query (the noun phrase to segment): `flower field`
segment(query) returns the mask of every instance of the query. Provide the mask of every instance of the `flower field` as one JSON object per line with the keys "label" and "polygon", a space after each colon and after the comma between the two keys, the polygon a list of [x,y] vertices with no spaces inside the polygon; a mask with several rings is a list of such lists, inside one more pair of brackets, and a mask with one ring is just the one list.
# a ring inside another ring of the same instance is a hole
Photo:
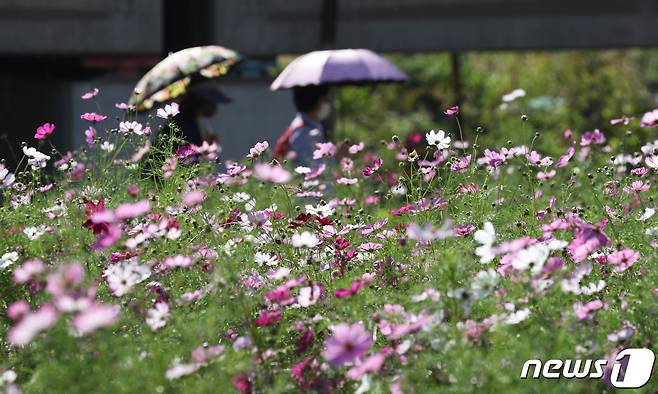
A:
{"label": "flower field", "polygon": [[[315,168],[302,168],[272,161],[268,143],[258,143],[237,162],[226,163],[217,144],[187,145],[178,136],[176,104],[163,107],[145,124],[137,122],[129,105],[120,104],[112,114],[85,113],[87,145],[73,152],[56,152],[49,143],[59,132],[53,123],[40,126],[24,147],[17,171],[0,166],[0,276],[2,281],[0,389],[8,393],[179,393],[237,392],[244,393],[337,392],[380,393],[553,392],[596,393],[612,389],[609,376],[617,353],[628,347],[657,349],[658,318],[657,224],[654,216],[658,141],[645,141],[635,148],[626,143],[626,136],[658,125],[658,110],[613,120],[593,131],[559,130],[534,132],[531,118],[521,117],[508,145],[484,147],[477,142],[484,130],[461,130],[457,106],[444,112],[455,128],[374,143],[318,144]],[[523,364],[530,359],[610,360],[600,377],[586,373],[579,379],[520,379]],[[551,157],[535,150],[541,140],[548,141],[563,154]],[[616,144],[607,144],[610,135],[621,136]],[[644,388],[658,388],[658,377]]]}

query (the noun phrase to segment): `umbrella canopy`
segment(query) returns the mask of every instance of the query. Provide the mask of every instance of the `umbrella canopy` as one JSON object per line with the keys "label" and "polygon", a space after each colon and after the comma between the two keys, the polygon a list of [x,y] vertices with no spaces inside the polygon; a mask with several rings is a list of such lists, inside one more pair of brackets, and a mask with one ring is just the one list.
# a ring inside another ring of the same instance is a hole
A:
{"label": "umbrella canopy", "polygon": [[334,84],[357,84],[368,83],[401,82],[408,80],[407,76],[386,59],[367,49],[343,49],[335,50],[314,51],[297,58],[286,67],[271,85],[271,90],[277,90],[283,88],[291,88],[300,86]]}
{"label": "umbrella canopy", "polygon": [[208,78],[215,78],[225,75],[233,65],[240,61],[241,57],[238,53],[230,49],[219,46],[203,46],[189,48],[173,53],[153,67],[137,84],[128,103],[135,105],[138,110],[147,110],[152,108],[154,104],[169,101],[185,93],[192,80],[199,77]]}

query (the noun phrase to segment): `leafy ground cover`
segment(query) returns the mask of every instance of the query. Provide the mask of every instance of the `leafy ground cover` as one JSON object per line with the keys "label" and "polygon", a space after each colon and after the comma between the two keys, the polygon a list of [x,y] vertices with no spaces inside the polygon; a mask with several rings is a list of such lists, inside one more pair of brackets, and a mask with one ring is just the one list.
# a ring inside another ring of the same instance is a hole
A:
{"label": "leafy ground cover", "polygon": [[[507,146],[482,148],[477,141],[482,130],[465,130],[474,137],[470,144],[460,141],[459,108],[446,109],[446,119],[454,124],[452,132],[434,131],[400,140],[396,135],[380,144],[350,143],[342,150],[331,144],[318,145],[316,168],[295,168],[271,160],[268,143],[258,143],[240,162],[222,163],[218,145],[189,146],[177,136],[176,105],[164,106],[147,125],[135,122],[130,107],[121,104],[118,125],[96,112],[81,115],[89,124],[86,146],[68,153],[49,152],[49,141],[58,130],[45,123],[25,147],[18,171],[0,167],[0,241],[2,389],[9,393],[110,392],[395,392],[600,392],[608,389],[609,364],[602,379],[523,380],[518,377],[527,359],[612,359],[624,347],[647,347],[656,350],[658,278],[655,261],[658,231],[654,216],[658,141],[648,141],[635,153],[624,143],[635,131],[656,127],[658,110],[604,124],[604,130],[535,132],[528,117],[520,118]],[[549,139],[563,154],[549,158],[533,148],[540,139]],[[609,134],[622,136],[614,147],[607,144]],[[655,377],[645,388],[658,387]]]}

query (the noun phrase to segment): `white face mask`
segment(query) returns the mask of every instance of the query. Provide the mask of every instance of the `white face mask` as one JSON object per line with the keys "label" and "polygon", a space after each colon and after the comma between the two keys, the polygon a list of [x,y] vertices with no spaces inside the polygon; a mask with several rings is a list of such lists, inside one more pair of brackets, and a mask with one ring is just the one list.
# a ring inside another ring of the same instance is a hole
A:
{"label": "white face mask", "polygon": [[323,102],[318,112],[318,118],[322,121],[328,119],[331,114],[331,105],[327,102]]}

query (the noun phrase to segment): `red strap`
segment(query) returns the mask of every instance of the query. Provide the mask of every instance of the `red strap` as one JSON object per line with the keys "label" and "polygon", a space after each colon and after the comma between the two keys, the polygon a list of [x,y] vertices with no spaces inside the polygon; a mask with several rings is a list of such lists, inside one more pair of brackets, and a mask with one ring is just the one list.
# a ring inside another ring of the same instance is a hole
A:
{"label": "red strap", "polygon": [[289,141],[293,133],[304,125],[304,121],[300,118],[296,118],[284,132],[277,140],[273,153],[273,157],[277,159],[281,159],[288,153],[289,149]]}

